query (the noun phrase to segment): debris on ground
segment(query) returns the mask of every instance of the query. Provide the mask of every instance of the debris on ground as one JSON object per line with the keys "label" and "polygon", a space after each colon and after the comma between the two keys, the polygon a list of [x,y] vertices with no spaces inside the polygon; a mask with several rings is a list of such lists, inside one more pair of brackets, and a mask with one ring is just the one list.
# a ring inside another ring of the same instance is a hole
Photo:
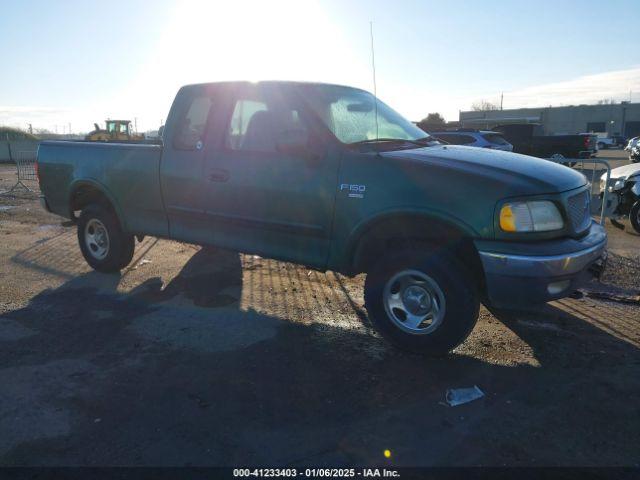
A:
{"label": "debris on ground", "polygon": [[452,389],[448,389],[445,396],[446,401],[449,406],[456,406],[468,403],[483,397],[485,395],[476,384],[474,387],[466,388]]}
{"label": "debris on ground", "polygon": [[151,260],[144,258],[136,265],[138,266],[142,266],[147,264],[152,263]]}
{"label": "debris on ground", "polygon": [[602,300],[628,304],[640,304],[640,294],[634,295],[627,295],[607,292],[605,291],[586,291],[586,295],[591,298]]}

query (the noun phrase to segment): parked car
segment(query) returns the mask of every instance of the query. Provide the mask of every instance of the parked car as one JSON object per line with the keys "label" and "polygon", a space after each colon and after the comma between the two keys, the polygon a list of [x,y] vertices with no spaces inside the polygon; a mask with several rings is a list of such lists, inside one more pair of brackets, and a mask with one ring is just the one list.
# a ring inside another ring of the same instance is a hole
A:
{"label": "parked car", "polygon": [[607,133],[596,133],[597,137],[597,146],[598,150],[602,150],[615,147],[617,145],[616,140],[612,137],[608,137]]}
{"label": "parked car", "polygon": [[429,133],[446,144],[471,146],[506,151],[513,151],[513,145],[506,141],[504,137],[501,133],[490,131],[484,131],[465,129],[452,130],[431,132]]}
{"label": "parked car", "polygon": [[173,103],[163,134],[163,145],[74,142],[42,142],[37,156],[43,208],[76,221],[80,250],[90,266],[101,272],[117,272],[132,261],[136,237],[150,235],[203,245],[211,245],[352,275],[366,273],[364,297],[370,320],[387,339],[410,351],[442,355],[462,343],[476,323],[481,300],[493,306],[523,305],[564,297],[597,271],[607,243],[605,230],[590,218],[590,187],[584,175],[551,162],[505,152],[441,144],[366,91],[343,86],[289,82],[225,82],[181,87]]}
{"label": "parked car", "polygon": [[606,210],[606,215],[611,219],[612,223],[620,228],[624,228],[624,225],[617,222],[620,218],[628,217],[632,226],[637,233],[640,233],[640,165],[636,164],[628,164],[611,170],[608,186],[606,180],[606,172],[600,177],[600,195],[602,200],[605,189],[608,191]]}
{"label": "parked car", "polygon": [[566,158],[570,159],[589,158],[596,153],[596,136],[589,134],[561,135],[544,135],[543,128],[540,124],[527,123],[525,124],[508,124],[496,126],[493,130],[501,132],[507,141],[513,145],[515,152],[542,158]]}
{"label": "parked car", "polygon": [[623,148],[625,147],[627,143],[627,139],[623,136],[619,135],[614,135],[611,137],[614,141],[614,144],[616,147]]}

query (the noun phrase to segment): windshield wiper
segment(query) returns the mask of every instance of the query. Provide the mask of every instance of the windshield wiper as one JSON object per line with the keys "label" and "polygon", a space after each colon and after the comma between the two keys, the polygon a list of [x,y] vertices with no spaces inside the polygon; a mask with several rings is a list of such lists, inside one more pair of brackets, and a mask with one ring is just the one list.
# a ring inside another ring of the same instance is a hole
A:
{"label": "windshield wiper", "polygon": [[434,142],[439,142],[443,143],[440,140],[435,137],[431,135],[430,135],[414,140],[413,142],[422,144],[422,145]]}

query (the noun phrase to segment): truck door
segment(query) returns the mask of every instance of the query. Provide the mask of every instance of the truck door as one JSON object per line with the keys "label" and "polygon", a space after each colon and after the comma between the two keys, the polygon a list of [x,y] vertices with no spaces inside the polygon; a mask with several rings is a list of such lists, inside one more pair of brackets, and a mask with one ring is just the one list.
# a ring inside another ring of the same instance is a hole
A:
{"label": "truck door", "polygon": [[218,102],[214,101],[214,93],[204,86],[183,88],[177,96],[164,129],[163,140],[164,148],[161,162],[160,177],[164,202],[169,222],[169,230],[172,238],[203,244],[211,242],[210,231],[206,222],[205,209],[209,184],[205,181],[203,173],[205,154],[214,111],[218,111]]}
{"label": "truck door", "polygon": [[206,209],[215,243],[222,246],[319,267],[325,267],[328,255],[336,187],[339,157],[328,153],[327,144],[314,128],[312,120],[297,101],[276,85],[263,84],[253,85],[238,85],[228,107],[226,127],[218,149],[207,154],[205,174],[208,184],[208,198]]}

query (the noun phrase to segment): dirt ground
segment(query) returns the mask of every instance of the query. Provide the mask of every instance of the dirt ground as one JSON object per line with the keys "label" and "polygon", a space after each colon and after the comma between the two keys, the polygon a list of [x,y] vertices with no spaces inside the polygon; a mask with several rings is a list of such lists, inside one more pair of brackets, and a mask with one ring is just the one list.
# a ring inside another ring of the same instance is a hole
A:
{"label": "dirt ground", "polygon": [[[393,349],[371,329],[363,306],[362,278],[351,279],[251,256],[149,238],[137,245],[134,263],[119,275],[93,273],[81,257],[73,226],[41,210],[33,193],[0,196],[0,465],[223,465],[227,466],[466,465],[640,465],[640,312],[639,295],[640,239],[633,233],[609,228],[611,261],[602,284],[590,284],[581,298],[564,299],[541,307],[493,314],[483,308],[479,322],[469,339],[446,359],[426,359]],[[444,402],[447,389],[477,385],[486,396],[466,405],[451,408]],[[12,167],[0,165],[0,190],[6,190],[16,181]]]}

